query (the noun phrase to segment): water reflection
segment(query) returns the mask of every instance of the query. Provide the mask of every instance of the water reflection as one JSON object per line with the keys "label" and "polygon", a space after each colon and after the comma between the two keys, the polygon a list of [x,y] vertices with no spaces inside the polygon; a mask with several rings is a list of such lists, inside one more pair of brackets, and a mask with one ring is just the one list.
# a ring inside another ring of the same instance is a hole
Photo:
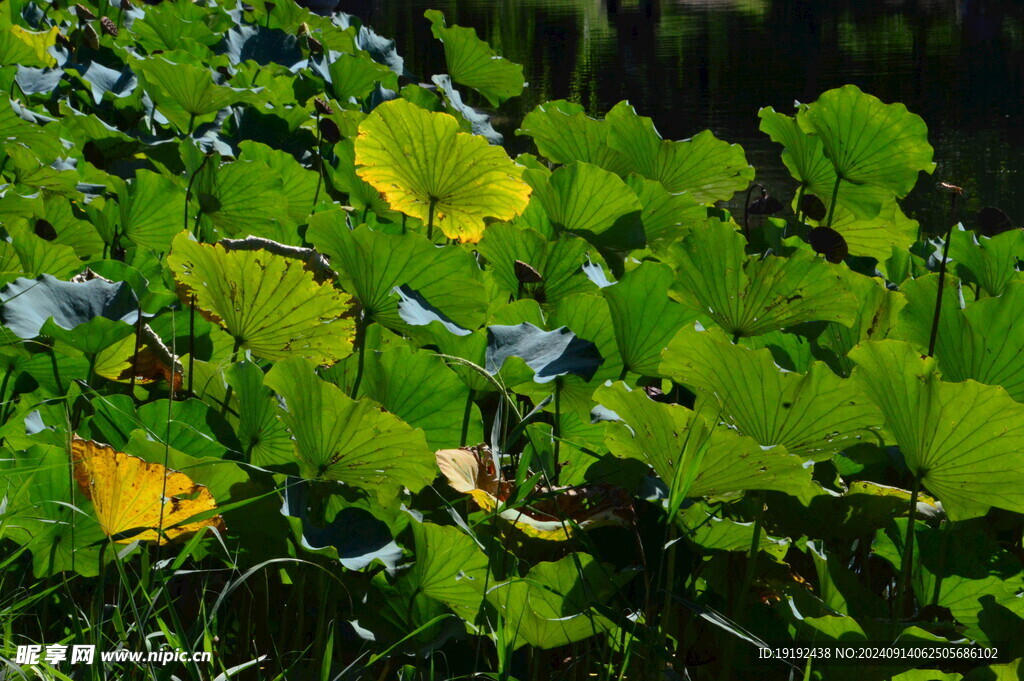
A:
{"label": "water reflection", "polygon": [[1024,52],[1024,3],[990,0],[579,0],[365,0],[342,3],[342,9],[361,15],[382,34],[395,38],[408,63],[424,77],[444,69],[442,52],[432,38],[422,12],[429,7],[443,10],[451,23],[472,26],[506,57],[523,64],[530,86],[526,94],[503,105],[495,121],[512,151],[529,150],[530,141],[513,135],[516,124],[537,102],[561,97],[580,102],[594,115],[601,115],[622,99],[629,99],[642,114],[651,116],[664,136],[681,140],[707,127],[721,138],[742,144],[761,181],[783,198],[792,197],[793,185],[780,162],[777,148],[757,128],[757,110],[763,105],[790,112],[794,101],[811,101],[823,90],[851,82],[887,101],[901,101],[927,121],[938,167],[934,179],[923,179],[906,204],[909,212],[930,224],[939,220],[942,208],[933,187],[938,179],[966,187],[969,211],[991,203],[1003,207],[1017,224],[1024,223],[1024,155],[1020,154]]}

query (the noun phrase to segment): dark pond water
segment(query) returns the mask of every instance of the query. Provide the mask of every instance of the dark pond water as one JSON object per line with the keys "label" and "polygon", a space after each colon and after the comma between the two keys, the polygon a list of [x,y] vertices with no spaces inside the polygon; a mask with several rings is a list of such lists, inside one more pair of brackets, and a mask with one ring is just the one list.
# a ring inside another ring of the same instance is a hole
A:
{"label": "dark pond water", "polygon": [[927,121],[938,167],[933,177],[924,176],[904,205],[909,214],[934,227],[946,208],[934,188],[939,179],[965,187],[968,213],[988,204],[1002,207],[1018,225],[1024,220],[1024,2],[983,0],[577,0],[342,0],[340,8],[360,16],[379,33],[395,38],[409,68],[422,77],[444,70],[442,49],[432,37],[422,11],[431,7],[444,11],[449,22],[473,27],[504,56],[523,64],[530,86],[522,97],[506,102],[495,118],[511,152],[530,150],[530,141],[512,134],[525,113],[543,100],[565,98],[584,104],[592,115],[602,115],[621,99],[628,99],[641,114],[652,117],[665,138],[683,139],[707,127],[722,139],[742,144],[761,181],[784,200],[791,198],[795,187],[779,160],[779,148],[758,131],[757,109],[769,105],[790,114],[794,101],[813,101],[821,91],[850,82],[886,101],[901,101]]}

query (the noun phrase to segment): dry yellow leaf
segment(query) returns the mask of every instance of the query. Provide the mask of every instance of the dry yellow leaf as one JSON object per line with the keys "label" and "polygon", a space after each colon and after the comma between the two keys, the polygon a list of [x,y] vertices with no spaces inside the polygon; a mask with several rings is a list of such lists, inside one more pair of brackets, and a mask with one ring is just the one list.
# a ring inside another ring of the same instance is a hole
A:
{"label": "dry yellow leaf", "polygon": [[74,436],[71,447],[75,480],[86,497],[92,501],[98,521],[106,534],[116,542],[127,543],[137,540],[157,542],[161,544],[193,533],[206,526],[225,531],[224,521],[220,515],[175,527],[171,527],[196,515],[216,508],[216,501],[207,487],[194,482],[185,474],[116,450],[108,445]]}

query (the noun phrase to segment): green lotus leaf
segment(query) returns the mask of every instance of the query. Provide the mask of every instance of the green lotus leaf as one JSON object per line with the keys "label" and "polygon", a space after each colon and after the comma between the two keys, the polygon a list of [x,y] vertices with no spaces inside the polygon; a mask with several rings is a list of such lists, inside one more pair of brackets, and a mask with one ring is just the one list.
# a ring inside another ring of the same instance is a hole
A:
{"label": "green lotus leaf", "polygon": [[275,63],[289,67],[293,67],[303,60],[303,54],[298,45],[297,37],[277,29],[271,29],[261,26],[249,26],[236,23],[227,33],[222,42],[222,49],[229,58],[232,64],[237,65],[250,60],[262,66]]}
{"label": "green lotus leaf", "polygon": [[607,115],[606,120],[611,127],[608,144],[630,161],[635,172],[646,178],[660,182],[669,193],[687,192],[698,203],[711,203],[731,198],[735,192],[745,189],[754,176],[753,168],[748,164],[742,147],[719,140],[707,129],[691,139],[677,142],[662,139],[650,118],[638,116],[629,102],[620,102]]}
{"label": "green lotus leaf", "polygon": [[264,162],[255,160],[244,160],[218,166],[212,162],[205,164],[195,178],[192,195],[193,207],[204,221],[208,221],[216,230],[219,236],[230,237],[253,235],[271,238],[278,236],[278,226],[289,221],[289,202],[285,186],[279,174]]}
{"label": "green lotus leaf", "polygon": [[70,246],[52,243],[35,235],[27,224],[17,224],[12,222],[8,224],[8,231],[12,239],[12,242],[0,241],[0,277],[8,282],[20,276],[29,276],[34,277],[47,273],[60,278],[69,278],[82,269],[82,261]]}
{"label": "green lotus leaf", "polygon": [[8,171],[13,185],[20,193],[27,196],[40,191],[51,194],[60,194],[75,199],[79,194],[77,187],[81,179],[77,171],[73,169],[61,158],[51,163],[38,155],[38,148],[29,149],[20,143],[6,143],[2,145],[5,155],[3,169]]}
{"label": "green lotus leaf", "polygon": [[[983,299],[963,308],[962,295],[956,282],[949,278],[945,286],[934,355],[945,380],[955,382],[972,379],[985,384],[1002,386],[1013,399],[1024,402],[1024,330],[1019,321],[1024,312],[1024,283],[1011,283],[999,297]],[[932,274],[906,283],[902,287],[908,303],[899,313],[898,336],[911,342],[923,352],[927,352],[934,317],[939,275]]]}
{"label": "green lotus leaf", "polygon": [[941,501],[950,519],[955,521],[983,515],[991,506],[1021,512],[1024,506],[1024,406],[1012,400],[1003,388],[988,386],[969,380],[959,383],[947,383],[940,380],[935,360],[921,357],[910,344],[895,340],[867,341],[853,349],[849,355],[858,366],[852,374],[884,414],[887,431],[892,433],[911,472],[920,477],[921,483]]}
{"label": "green lotus leaf", "polygon": [[[36,236],[50,246],[61,246],[70,247],[78,257],[90,259],[101,256],[105,244],[103,238],[89,221],[80,219],[74,213],[71,202],[61,195],[43,195],[29,216],[22,217],[13,217],[5,221],[11,239],[21,242]],[[56,262],[48,257],[46,259],[55,264],[65,259],[59,257]],[[36,258],[29,258],[27,262],[32,262]],[[52,255],[46,252],[43,248],[45,256]],[[67,253],[66,249],[61,249],[63,253]]]}
{"label": "green lotus leaf", "polygon": [[930,173],[934,170],[933,150],[927,139],[927,126],[920,117],[909,112],[903,104],[886,104],[874,96],[865,94],[853,84],[822,93],[818,100],[798,112],[797,119],[802,131],[819,136],[823,153],[829,159],[840,179],[856,184],[865,184],[885,188],[897,197],[904,197],[916,183],[919,171]]}
{"label": "green lotus leaf", "polygon": [[[616,379],[621,375],[623,367],[617,345],[608,302],[601,295],[580,293],[561,299],[550,311],[547,316],[548,325],[553,328],[568,327],[577,337],[586,339],[595,345],[598,353],[604,360],[589,380],[575,375],[562,376],[560,388],[561,436],[566,437],[565,423],[567,416],[574,412],[589,423],[590,413],[593,406],[592,396],[595,389],[609,379]],[[550,394],[550,390],[539,386],[533,391],[531,385],[517,385],[515,389],[519,393],[529,395],[538,403]],[[566,470],[559,479],[565,484]]]}
{"label": "green lotus leaf", "polygon": [[274,360],[292,357],[304,357],[328,365],[351,353],[355,325],[350,316],[350,297],[329,284],[318,284],[302,261],[262,251],[226,251],[223,246],[198,244],[184,231],[174,240],[168,262],[178,282],[194,294],[197,307],[215,316],[217,322],[233,337],[238,348],[251,351],[257,357]]}
{"label": "green lotus leaf", "polygon": [[607,601],[617,589],[622,578],[612,574],[610,567],[600,563],[588,553],[574,553],[554,562],[542,562],[533,566],[526,576],[491,585],[486,592],[487,601],[504,615],[505,638],[515,649],[527,644],[544,649],[549,649],[579,641],[610,630],[613,623],[593,610],[593,606]]}
{"label": "green lotus leaf", "polygon": [[454,82],[470,87],[484,96],[492,106],[496,107],[508,99],[521,94],[525,83],[522,66],[498,56],[485,41],[478,39],[475,29],[453,25],[446,28],[444,14],[437,10],[428,10],[423,14],[431,23],[431,30],[434,36],[443,43],[448,72]]}
{"label": "green lotus leaf", "polygon": [[33,339],[43,334],[55,337],[88,353],[93,354],[131,333],[139,315],[138,301],[130,286],[124,282],[114,283],[99,279],[78,283],[61,281],[49,275],[42,275],[34,280],[22,278],[16,280],[0,291],[0,320],[9,330],[22,339]]}
{"label": "green lotus leaf", "polygon": [[[760,130],[768,135],[773,142],[783,145],[782,160],[794,178],[800,182],[806,191],[818,197],[824,202],[830,202],[836,179],[835,169],[822,150],[821,140],[817,136],[808,134],[802,130],[794,117],[775,112],[770,106],[759,110]],[[836,204],[851,214],[851,219],[870,220],[878,215],[883,205],[893,200],[891,193],[884,188],[868,184],[856,184],[846,181],[841,181]]]}
{"label": "green lotus leaf", "polygon": [[428,112],[405,100],[397,99],[378,106],[360,126],[355,143],[355,158],[358,175],[383,194],[392,208],[421,220],[426,224],[435,223],[447,237],[475,243],[483,236],[486,218],[510,220],[526,208],[531,189],[521,178],[522,168],[511,161],[503,149],[489,145],[482,137],[460,132],[458,121],[450,115]]}
{"label": "green lotus leaf", "polygon": [[803,250],[797,250],[788,258],[769,256],[763,258],[746,256],[744,248],[745,241],[732,225],[709,218],[705,226],[690,230],[680,244],[670,249],[669,256],[677,271],[675,290],[681,293],[683,302],[714,319],[727,333],[741,337],[757,335],[808,321],[828,321],[850,326],[855,319],[856,302],[844,284],[851,274],[839,266],[831,265]]}
{"label": "green lotus leaf", "polygon": [[162,55],[145,58],[133,58],[130,65],[147,83],[146,91],[155,99],[158,108],[179,131],[191,133],[197,121],[203,121],[222,109],[239,103],[256,101],[255,91],[217,85],[209,68],[191,63],[177,63],[170,61]]}
{"label": "green lotus leaf", "polygon": [[226,382],[232,387],[238,403],[237,411],[238,417],[236,432],[243,453],[248,461],[258,466],[294,463],[295,459],[291,439],[284,424],[277,418],[273,393],[264,384],[264,373],[252,362],[239,362],[228,368],[225,373]]}
{"label": "green lotus leaf", "polygon": [[639,215],[642,207],[636,195],[621,178],[596,166],[580,162],[560,168],[542,181],[533,170],[527,176],[533,187],[535,198],[540,201],[552,225],[559,229],[590,237],[598,236],[614,228],[619,229],[618,221],[634,214]]}
{"label": "green lotus leaf", "polygon": [[[342,140],[333,147],[336,157],[336,163],[325,163],[324,167],[327,177],[334,189],[347,195],[348,204],[355,208],[363,211],[362,223],[366,221],[366,212],[371,211],[379,215],[386,215],[390,210],[388,203],[377,190],[358,175],[355,165],[355,158],[354,139],[348,138]],[[316,220],[316,216],[311,216],[311,222]]]}
{"label": "green lotus leaf", "polygon": [[515,135],[527,135],[532,137],[541,155],[556,163],[567,165],[579,161],[591,164],[621,176],[627,175],[632,168],[631,163],[608,144],[610,127],[607,122],[594,119],[586,115],[582,106],[565,100],[556,100],[540,104],[524,118]]}
{"label": "green lotus leaf", "polygon": [[168,51],[178,49],[184,41],[190,40],[201,45],[212,46],[218,43],[233,22],[221,9],[213,10],[203,6],[172,3],[146,7],[145,15],[132,23],[131,30],[137,36],[138,42],[150,51],[157,50]]}
{"label": "green lotus leaf", "polygon": [[25,450],[1,450],[0,459],[0,498],[7,498],[18,505],[8,508],[0,525],[0,536],[28,549],[32,555],[33,574],[38,578],[73,570],[84,577],[94,577],[100,573],[100,548],[105,538],[104,532],[92,513],[79,511],[71,505],[90,503],[74,499],[71,478],[68,472],[68,455],[65,448],[51,445],[34,444]]}
{"label": "green lotus leaf", "polygon": [[29,31],[17,25],[10,24],[8,19],[0,29],[0,64],[17,64],[29,67],[52,67],[56,65],[56,59],[49,53],[49,49],[55,46],[59,29],[56,25],[45,31]]}
{"label": "green lotus leaf", "polygon": [[395,288],[404,287],[415,291],[455,324],[468,328],[476,328],[483,322],[487,304],[482,274],[470,255],[458,248],[437,248],[423,237],[415,234],[391,235],[373,231],[364,226],[349,230],[335,213],[322,213],[311,217],[307,238],[322,252],[330,256],[332,264],[338,272],[344,287],[354,295],[370,318],[392,329],[402,330],[408,327],[398,311],[400,297],[394,294]]}
{"label": "green lotus leaf", "polygon": [[[385,522],[376,517],[367,509],[356,506],[347,506],[337,509],[330,502],[342,495],[333,495],[322,512],[311,509],[310,482],[289,476],[279,488],[284,501],[280,509],[303,549],[336,560],[349,570],[363,570],[379,560],[388,570],[396,570],[402,558],[402,549],[391,536],[391,530]],[[332,519],[328,522],[319,522],[319,516]]]}
{"label": "green lotus leaf", "polygon": [[[493,129],[490,116],[468,105],[463,101],[461,93],[455,89],[448,75],[436,74],[431,79],[443,97],[445,109],[459,121],[462,131],[467,132],[484,137],[490,144],[501,145],[504,139],[502,135]],[[423,107],[429,110],[435,110],[429,107]]]}
{"label": "green lotus leaf", "polygon": [[1020,279],[1017,269],[1018,260],[1024,256],[1024,230],[1013,229],[993,237],[978,236],[972,232],[964,230],[962,226],[952,231],[949,252],[950,258],[956,262],[957,273],[964,281],[976,284],[982,288],[988,296],[1000,296],[1011,281]]}
{"label": "green lotus leaf", "polygon": [[315,375],[313,364],[303,358],[279,361],[265,377],[264,384],[274,390],[283,400],[278,412],[292,434],[302,476],[308,479],[336,480],[379,494],[399,484],[416,491],[431,483],[436,471],[434,455],[427,445],[422,431],[415,430],[395,416],[383,411],[377,403],[367,399],[353,400],[332,384],[324,382]]}
{"label": "green lotus leaf", "polygon": [[498,373],[509,358],[514,357],[521,358],[534,373],[534,383],[546,383],[568,374],[579,376],[585,380],[590,380],[603,360],[592,342],[578,337],[570,330],[564,327],[550,331],[545,331],[530,323],[526,322],[516,325],[491,325],[487,327],[487,345],[484,368],[493,375]]}
{"label": "green lotus leaf", "polygon": [[856,385],[835,375],[823,364],[815,363],[804,373],[780,370],[768,349],[751,350],[732,344],[720,329],[701,331],[689,327],[681,329],[663,353],[662,373],[694,389],[722,407],[722,420],[764,446],[783,445],[790,454],[821,461],[860,441],[878,441],[882,422],[881,414]]}
{"label": "green lotus leaf", "polygon": [[341,54],[327,66],[331,91],[336,99],[341,102],[346,102],[351,98],[361,100],[369,95],[378,84],[389,89],[396,90],[398,86],[397,76],[391,69],[374,61],[365,54]]}
{"label": "green lotus leaf", "polygon": [[[1017,603],[1024,579],[1019,562],[1012,553],[1002,548],[993,535],[991,525],[983,519],[939,526],[916,524],[914,529],[915,551],[915,568],[911,582],[919,603],[948,608],[957,622],[965,627],[967,637],[987,645],[1009,646],[1010,654],[1021,655],[1019,637],[1024,631],[1024,609]],[[879,533],[872,544],[872,551],[899,570],[902,546],[906,536],[906,520],[897,519],[885,533]]]}
{"label": "green lotus leaf", "polygon": [[317,174],[302,167],[292,155],[259,143],[246,140],[240,143],[239,147],[244,160],[254,160],[264,163],[279,175],[281,182],[281,194],[287,198],[288,218],[293,222],[303,224],[312,210],[317,186]]}
{"label": "green lotus leaf", "polygon": [[[863,480],[854,480],[847,483],[847,490],[842,494],[822,489],[802,500],[772,494],[768,501],[778,522],[775,530],[789,536],[808,536],[822,540],[828,545],[836,545],[873,535],[891,525],[894,518],[908,515],[911,490],[904,489]],[[943,517],[943,513],[938,507],[938,502],[927,494],[919,493],[915,515],[920,522]]]}
{"label": "green lotus leaf", "polygon": [[144,170],[139,170],[132,181],[126,184],[125,190],[119,194],[121,229],[125,237],[140,246],[162,252],[168,251],[175,235],[182,229],[184,210],[184,192],[170,180],[160,175]]}
{"label": "green lotus leaf", "polygon": [[404,592],[425,596],[445,604],[466,621],[473,623],[484,597],[485,588],[495,586],[493,581],[488,585],[488,557],[473,539],[457,527],[427,523],[411,522],[414,540],[414,560],[411,567],[399,578],[399,588]]}
{"label": "green lotus leaf", "polygon": [[702,222],[707,216],[706,208],[696,202],[689,193],[670,193],[660,183],[630,173],[625,182],[634,190],[642,206],[641,219],[647,244],[660,241],[671,242],[676,240],[683,234],[685,227]]}
{"label": "green lotus leaf", "polygon": [[[850,255],[872,257],[884,263],[893,253],[908,250],[917,238],[919,223],[907,217],[895,201],[890,199],[880,207],[876,216],[870,219],[861,219],[838,200],[831,228],[838,231],[846,243]],[[809,224],[827,225],[827,218],[820,221],[808,220]],[[825,199],[826,205],[830,199]]]}
{"label": "green lotus leaf", "polygon": [[57,133],[57,126],[44,126],[31,123],[18,114],[21,108],[6,92],[2,92],[0,96],[0,139],[7,140],[16,140],[21,144],[30,147],[40,158],[49,162],[67,153],[65,149],[65,143]]}
{"label": "green lotus leaf", "polygon": [[144,429],[150,438],[167,443],[176,450],[189,456],[223,458],[228,451],[240,451],[239,442],[231,428],[215,408],[200,400],[192,398],[184,400],[177,400],[169,407],[167,400],[155,400],[138,407],[137,420],[122,417],[122,429],[126,422],[131,422],[132,429]]}
{"label": "green lotus leaf", "polygon": [[755,440],[715,426],[706,416],[679,406],[654,402],[641,390],[630,391],[622,383],[598,388],[593,397],[596,401],[614,412],[619,420],[607,425],[606,444],[616,457],[637,459],[650,465],[667,486],[677,479],[691,479],[687,497],[717,496],[745,490],[776,490],[800,496],[810,488],[810,469],[804,465],[803,458],[789,454],[782,446],[762,447]]}
{"label": "green lotus leaf", "polygon": [[894,333],[899,313],[906,301],[903,294],[888,289],[881,278],[851,275],[844,281],[857,302],[858,312],[850,326],[834,322],[826,323],[821,332],[814,340],[816,353],[838,374],[848,378],[854,363],[847,358],[847,353],[861,341],[885,339]]}
{"label": "green lotus leaf", "polygon": [[[718,517],[710,512],[707,503],[695,503],[678,516],[678,522],[685,538],[696,546],[704,553],[749,551],[753,540],[754,523],[749,522],[745,523]],[[793,542],[788,538],[773,537],[766,533],[760,533],[758,547],[760,551],[767,553],[777,560],[782,560]]]}
{"label": "green lotus leaf", "polygon": [[648,376],[660,376],[661,351],[681,327],[694,321],[697,315],[690,309],[668,298],[668,290],[673,278],[673,272],[668,266],[658,263],[644,263],[627,273],[617,282],[600,290],[608,303],[616,341],[624,370]]}
{"label": "green lotus leaf", "polygon": [[466,432],[465,443],[475,443],[483,440],[483,425],[478,406],[469,404],[470,390],[435,354],[400,346],[382,351],[371,351],[366,354],[364,373],[357,395],[371,398],[411,426],[423,430],[428,445],[432,450],[457,447],[463,444],[462,430],[465,424]]}
{"label": "green lotus leaf", "polygon": [[[596,292],[597,288],[586,276],[581,269],[586,263],[603,261],[595,248],[583,239],[562,233],[550,241],[532,229],[521,229],[511,224],[495,224],[489,228],[478,246],[479,252],[487,259],[488,267],[497,285],[504,291],[517,297],[531,297],[545,304],[554,305],[566,297],[585,292]],[[520,282],[516,262],[527,264],[539,275],[541,281]]]}

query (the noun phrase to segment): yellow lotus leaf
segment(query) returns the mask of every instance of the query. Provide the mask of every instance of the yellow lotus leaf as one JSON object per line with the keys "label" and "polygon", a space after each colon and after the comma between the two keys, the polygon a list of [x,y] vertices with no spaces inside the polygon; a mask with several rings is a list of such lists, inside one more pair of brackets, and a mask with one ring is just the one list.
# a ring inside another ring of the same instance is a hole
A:
{"label": "yellow lotus leaf", "polygon": [[523,168],[512,162],[502,147],[489,145],[483,137],[461,132],[455,118],[447,114],[429,112],[403,99],[396,99],[380,105],[361,123],[355,143],[355,159],[358,174],[384,196],[391,208],[421,220],[428,225],[428,233],[436,224],[447,237],[475,244],[482,237],[487,219],[507,221],[522,213],[528,204],[531,188],[520,178]]}
{"label": "yellow lotus leaf", "polygon": [[14,38],[19,42],[21,49],[18,54],[19,60],[23,65],[51,67],[57,64],[57,60],[49,53],[49,49],[55,45],[59,29],[55,25],[46,31],[38,32],[30,31],[14,24],[9,29]]}
{"label": "yellow lotus leaf", "polygon": [[194,482],[185,474],[116,450],[108,445],[74,436],[71,447],[75,481],[86,497],[92,501],[97,519],[105,533],[116,542],[129,543],[136,540],[155,541],[161,544],[192,534],[206,526],[225,531],[225,523],[220,515],[174,527],[197,514],[216,509],[216,501],[207,487]]}

